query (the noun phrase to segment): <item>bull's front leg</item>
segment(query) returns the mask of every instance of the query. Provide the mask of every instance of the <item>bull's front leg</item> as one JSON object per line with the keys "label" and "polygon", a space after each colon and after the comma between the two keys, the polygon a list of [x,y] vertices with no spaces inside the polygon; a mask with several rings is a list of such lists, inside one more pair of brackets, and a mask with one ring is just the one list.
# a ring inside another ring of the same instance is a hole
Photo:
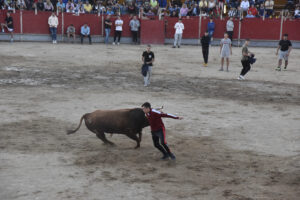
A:
{"label": "bull's front leg", "polygon": [[138,133],[139,137],[139,140],[141,143],[142,139],[142,132],[140,132]]}

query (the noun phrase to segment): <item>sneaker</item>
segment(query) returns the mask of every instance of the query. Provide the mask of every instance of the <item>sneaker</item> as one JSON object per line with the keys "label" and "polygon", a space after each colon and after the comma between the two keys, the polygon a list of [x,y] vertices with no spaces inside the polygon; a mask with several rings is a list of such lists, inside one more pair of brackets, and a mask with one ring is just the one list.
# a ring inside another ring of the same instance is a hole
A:
{"label": "sneaker", "polygon": [[238,78],[238,80],[245,80],[244,76],[240,75]]}
{"label": "sneaker", "polygon": [[206,67],[207,67],[207,63],[204,63],[203,66]]}
{"label": "sneaker", "polygon": [[2,33],[4,33],[4,29],[2,27]]}
{"label": "sneaker", "polygon": [[229,72],[229,69],[226,69],[226,72]]}
{"label": "sneaker", "polygon": [[171,47],[174,48],[176,48],[176,46]]}
{"label": "sneaker", "polygon": [[177,47],[180,48],[180,46]]}
{"label": "sneaker", "polygon": [[53,39],[52,43],[55,44],[54,40]]}
{"label": "sneaker", "polygon": [[14,41],[13,37],[12,39],[11,37],[10,42],[13,43]]}
{"label": "sneaker", "polygon": [[281,71],[281,67],[277,67],[276,70],[277,71]]}
{"label": "sneaker", "polygon": [[119,41],[117,44],[118,45],[120,45]]}
{"label": "sneaker", "polygon": [[54,44],[57,44],[57,42],[58,41],[54,40]]}
{"label": "sneaker", "polygon": [[172,160],[176,160],[176,158],[174,154],[172,153],[170,153],[169,156],[171,159]]}
{"label": "sneaker", "polygon": [[219,71],[224,71],[223,68],[220,68]]}
{"label": "sneaker", "polygon": [[161,160],[168,160],[169,159],[169,155],[167,154],[165,154],[162,158],[161,156]]}
{"label": "sneaker", "polygon": [[285,72],[287,69],[287,67],[284,67]]}
{"label": "sneaker", "polygon": [[111,43],[114,45],[115,45],[115,42]]}

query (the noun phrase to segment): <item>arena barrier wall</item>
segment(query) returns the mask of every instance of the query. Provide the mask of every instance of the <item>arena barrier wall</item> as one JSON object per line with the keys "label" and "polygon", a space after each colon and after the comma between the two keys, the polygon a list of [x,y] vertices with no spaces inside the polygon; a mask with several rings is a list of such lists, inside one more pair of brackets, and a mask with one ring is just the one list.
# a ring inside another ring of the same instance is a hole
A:
{"label": "arena barrier wall", "polygon": [[[253,18],[255,19],[244,19],[241,21],[234,19],[234,33],[233,38],[237,40],[248,38],[255,40],[261,40],[270,41],[279,40],[282,34],[289,33],[289,40],[300,41],[300,20],[262,19]],[[147,43],[164,44],[166,40],[173,39],[175,31],[174,26],[178,19],[176,18],[166,17],[160,20],[156,17],[153,19],[149,19],[141,20],[141,30],[140,28],[141,43]],[[34,11],[17,11],[13,14],[15,33],[25,37],[28,34],[49,35],[48,18],[51,14],[51,12],[38,12],[36,15]],[[65,35],[67,28],[70,24],[74,24],[77,34],[79,34],[81,26],[86,22],[91,28],[91,34],[94,36],[104,36],[103,23],[106,16],[94,14],[82,14],[79,16],[67,13],[58,13],[59,23],[57,34],[62,36],[62,28]],[[209,18],[205,17],[197,17],[193,17],[189,18],[184,18],[183,21],[185,28],[183,35],[183,39],[191,40],[193,44],[197,44],[199,42],[199,38],[203,35],[207,28],[207,23],[209,22]],[[216,25],[215,29],[214,38],[218,39],[223,37],[223,35],[226,30],[226,25],[227,19],[213,19]],[[124,21],[122,37],[131,37],[131,33],[129,25],[130,17],[129,15],[123,15],[122,20]],[[0,22],[3,23],[6,15],[6,10],[0,10]],[[117,18],[112,16],[111,20],[114,22]],[[112,37],[114,34],[114,25],[111,32]],[[63,36],[59,38],[63,41]]]}

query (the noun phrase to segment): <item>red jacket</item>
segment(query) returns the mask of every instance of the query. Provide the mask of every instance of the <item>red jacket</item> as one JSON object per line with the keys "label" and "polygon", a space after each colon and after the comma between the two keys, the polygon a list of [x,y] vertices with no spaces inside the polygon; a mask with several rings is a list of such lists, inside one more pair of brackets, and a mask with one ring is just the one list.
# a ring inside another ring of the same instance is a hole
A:
{"label": "red jacket", "polygon": [[149,113],[146,114],[146,116],[148,119],[151,129],[151,131],[157,131],[163,129],[164,129],[164,124],[161,118],[163,117],[167,118],[180,119],[177,116],[165,113],[163,113],[154,109],[151,109]]}
{"label": "red jacket", "polygon": [[248,10],[248,14],[250,14],[250,13],[254,16],[256,16],[258,13],[257,9],[254,7],[255,8],[250,7]]}

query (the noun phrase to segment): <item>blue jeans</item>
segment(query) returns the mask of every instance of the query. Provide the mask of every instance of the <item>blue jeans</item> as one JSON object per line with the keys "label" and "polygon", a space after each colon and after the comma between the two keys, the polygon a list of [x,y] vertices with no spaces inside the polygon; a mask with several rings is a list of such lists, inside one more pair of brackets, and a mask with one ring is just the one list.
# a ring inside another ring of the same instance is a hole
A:
{"label": "blue jeans", "polygon": [[50,27],[51,37],[52,35],[52,40],[56,40],[57,28],[53,27]]}
{"label": "blue jeans", "polygon": [[109,37],[111,29],[105,28],[105,42],[107,45]]}

